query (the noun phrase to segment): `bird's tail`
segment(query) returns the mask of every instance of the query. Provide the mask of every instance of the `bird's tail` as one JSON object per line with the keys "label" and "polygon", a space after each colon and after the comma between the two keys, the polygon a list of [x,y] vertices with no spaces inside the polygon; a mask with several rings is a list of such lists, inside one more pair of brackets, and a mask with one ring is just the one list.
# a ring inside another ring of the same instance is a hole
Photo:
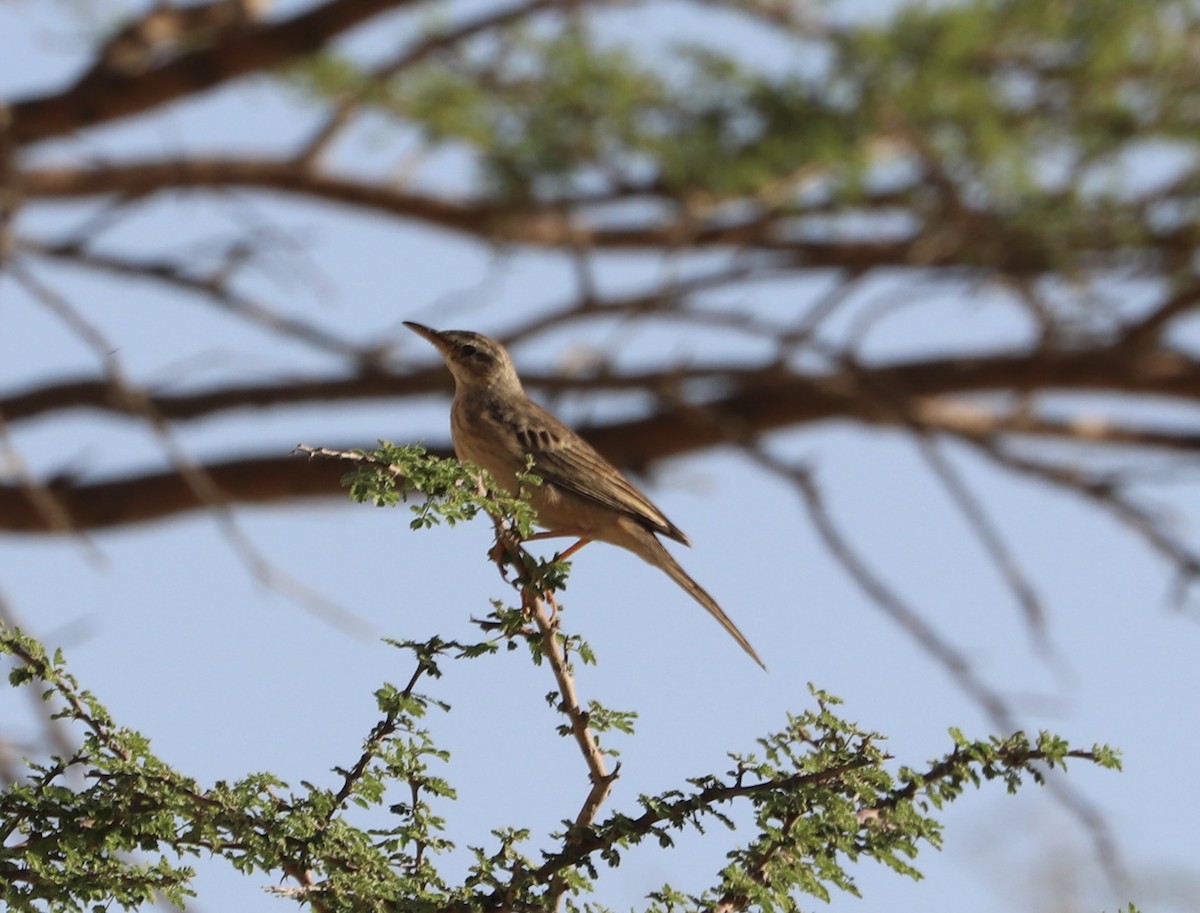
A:
{"label": "bird's tail", "polygon": [[766,666],[748,640],[711,595],[698,584],[678,563],[666,548],[651,534],[647,534],[646,540],[639,541],[639,554],[650,563],[660,567],[682,588],[710,613],[756,663],[766,671]]}

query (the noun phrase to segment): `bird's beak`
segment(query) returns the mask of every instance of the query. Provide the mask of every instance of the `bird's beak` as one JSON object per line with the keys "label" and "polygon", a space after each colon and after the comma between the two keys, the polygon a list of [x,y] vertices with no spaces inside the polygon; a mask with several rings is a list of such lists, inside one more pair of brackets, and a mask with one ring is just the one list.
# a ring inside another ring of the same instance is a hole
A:
{"label": "bird's beak", "polygon": [[442,333],[415,322],[403,321],[404,325],[433,344],[443,356],[447,355],[451,350],[452,346],[444,337]]}

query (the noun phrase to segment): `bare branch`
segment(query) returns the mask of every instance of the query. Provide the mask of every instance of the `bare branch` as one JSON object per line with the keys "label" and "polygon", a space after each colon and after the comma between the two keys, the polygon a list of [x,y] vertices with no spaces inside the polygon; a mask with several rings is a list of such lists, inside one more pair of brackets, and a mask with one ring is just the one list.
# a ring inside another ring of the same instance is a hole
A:
{"label": "bare branch", "polygon": [[1164,333],[1174,321],[1200,307],[1200,283],[1189,283],[1161,303],[1143,318],[1124,329],[1121,335],[1122,344],[1134,346],[1152,345],[1156,342],[1161,342]]}
{"label": "bare branch", "polygon": [[829,553],[870,600],[900,627],[939,664],[963,691],[982,708],[999,732],[1013,732],[1019,728],[1007,703],[978,677],[967,658],[947,642],[907,603],[875,573],[844,536],[832,519],[809,469],[789,465],[768,453],[761,447],[747,447],[746,451],[754,461],[774,474],[789,481],[800,495],[818,534]]}
{"label": "bare branch", "polygon": [[3,474],[17,478],[17,487],[23,491],[27,501],[42,519],[47,530],[57,533],[65,533],[76,536],[94,560],[100,558],[100,552],[84,531],[76,527],[70,513],[51,486],[39,481],[29,470],[11,438],[2,412],[0,412],[0,453],[3,457]]}
{"label": "bare branch", "polygon": [[[829,552],[868,598],[895,622],[943,668],[968,697],[977,703],[999,732],[1014,732],[1020,728],[1008,704],[978,677],[966,657],[947,642],[926,622],[922,616],[874,573],[836,526],[809,471],[802,467],[790,466],[767,453],[761,447],[747,450],[759,464],[790,481],[802,497],[816,531]],[[1114,887],[1121,888],[1127,884],[1127,878],[1113,834],[1101,815],[1075,790],[1057,778],[1048,778],[1055,796],[1078,820],[1090,836],[1106,875]]]}
{"label": "bare branch", "polygon": [[286,20],[251,29],[234,31],[209,46],[176,57],[161,65],[130,75],[106,70],[61,92],[17,101],[11,105],[11,135],[16,145],[26,145],[141,113],[211,89],[236,78],[276,67],[320,49],[333,38],[387,10],[415,4],[416,0],[329,0]]}
{"label": "bare branch", "polygon": [[1001,467],[1034,478],[1075,494],[1101,507],[1134,532],[1154,551],[1171,563],[1179,577],[1178,596],[1181,602],[1190,583],[1200,578],[1200,553],[1190,548],[1171,530],[1168,522],[1158,512],[1137,503],[1111,474],[1090,471],[1077,467],[1057,464],[1022,456],[987,441],[964,436],[963,440],[975,446],[981,453]]}
{"label": "bare branch", "polygon": [[745,279],[754,274],[761,276],[761,271],[741,261],[690,278],[670,280],[651,290],[601,299],[589,294],[579,296],[574,304],[565,304],[547,309],[545,313],[530,319],[505,333],[501,341],[508,347],[526,341],[548,331],[579,321],[596,318],[631,318],[662,314],[675,321],[687,318],[680,310],[681,303],[690,296],[724,287]]}
{"label": "bare branch", "polygon": [[491,242],[508,242],[560,248],[677,248],[685,242],[698,246],[749,246],[792,253],[811,267],[828,266],[856,269],[884,264],[905,265],[913,262],[908,242],[822,242],[780,237],[776,220],[752,217],[736,223],[691,224],[683,226],[674,220],[609,228],[591,227],[565,214],[563,205],[499,205],[483,199],[453,199],[316,170],[294,162],[245,158],[199,158],[107,164],[98,168],[31,169],[22,175],[22,191],[31,199],[85,198],[115,194],[148,195],[168,190],[237,187],[287,193],[416,220]]}
{"label": "bare branch", "polygon": [[[1072,421],[999,417],[965,401],[931,399],[943,395],[996,392],[1103,392],[1153,395],[1200,403],[1200,363],[1179,353],[1149,352],[1137,358],[1118,348],[1080,351],[1008,352],[901,362],[872,366],[851,365],[820,375],[798,373],[779,366],[712,365],[589,377],[524,373],[527,386],[542,392],[660,390],[667,379],[673,389],[689,381],[718,382],[733,393],[701,403],[677,407],[665,402],[655,415],[592,430],[608,451],[627,454],[625,465],[632,465],[635,451],[657,459],[725,443],[728,421],[755,432],[832,419],[850,418],[883,426],[909,425],[911,415],[938,428],[968,427],[1057,437],[1082,442],[1142,444],[1168,449],[1193,450],[1200,444],[1200,435],[1168,428],[1139,427],[1089,418]],[[446,374],[432,368],[401,375],[369,371],[358,376],[226,388],[185,395],[147,395],[156,413],[169,421],[186,421],[230,409],[421,394],[448,389]],[[123,390],[106,381],[68,381],[0,398],[0,409],[12,424],[59,409],[90,408],[137,416],[137,403],[125,401]],[[629,433],[640,436],[637,443],[618,440]]]}
{"label": "bare branch", "polygon": [[[959,398],[940,397],[922,400],[913,404],[912,419],[923,427],[978,439],[1009,437],[1056,440],[1087,446],[1116,446],[1149,450],[1177,451],[1186,454],[1200,450],[1200,434],[1164,424],[1159,426],[1118,421],[1093,414],[1084,414],[1071,418],[1059,418],[1040,416],[1023,407],[1009,411],[987,407]],[[1047,389],[1046,393],[1066,391]]]}
{"label": "bare branch", "polygon": [[[1200,372],[1188,362],[1156,362],[1144,373],[1100,352],[1055,355],[993,356],[842,370],[818,377],[736,368],[699,368],[640,375],[583,377],[527,376],[529,387],[543,391],[656,389],[669,380],[670,392],[693,380],[714,381],[733,390],[729,395],[699,403],[680,401],[678,395],[664,395],[650,416],[580,428],[586,438],[620,468],[640,471],[657,461],[781,428],[851,417],[871,425],[911,429],[914,424],[979,442],[1005,434],[1054,438],[1088,446],[1125,444],[1188,452],[1200,449],[1200,436],[1185,429],[1134,427],[1092,419],[1056,420],[993,411],[971,402],[927,395],[1042,385],[1063,390],[1127,389],[1200,399],[1200,382],[1188,390],[1185,379]],[[156,415],[167,421],[178,422],[232,408],[419,394],[446,389],[445,373],[432,369],[408,375],[370,374],[348,379],[236,388],[176,396],[143,394]],[[174,473],[152,473],[86,483],[67,477],[47,483],[81,530],[145,521],[203,506]],[[264,503],[337,494],[337,476],[326,467],[305,466],[281,455],[237,459],[204,466],[231,501]],[[125,402],[126,388],[109,380],[56,385],[11,396],[0,403],[9,424],[57,409],[96,408],[139,417],[139,404]],[[0,529],[46,532],[50,530],[19,485],[0,486]],[[872,391],[883,388],[927,397],[881,404]]]}
{"label": "bare branch", "polygon": [[369,359],[369,352],[313,324],[276,311],[233,290],[226,270],[218,270],[210,275],[198,275],[180,262],[167,259],[140,259],[87,250],[77,243],[52,245],[21,238],[15,246],[19,252],[58,260],[106,274],[160,283],[172,289],[203,297],[231,314],[268,331],[338,355],[348,355],[358,359]]}
{"label": "bare branch", "polygon": [[[62,320],[92,348],[104,364],[109,386],[120,391],[122,400],[151,427],[175,470],[175,474],[197,504],[209,510],[232,548],[258,580],[292,598],[297,604],[346,632],[363,639],[370,637],[370,626],[351,612],[322,596],[267,560],[254,543],[242,530],[234,517],[226,495],[205,467],[195,462],[177,441],[170,426],[143,391],[129,382],[113,347],[94,326],[85,320],[59,295],[17,264],[10,264],[10,273],[39,301]],[[58,495],[55,506],[71,508],[69,502]],[[45,509],[40,500],[33,500],[35,509]],[[72,511],[68,521],[75,525],[77,518]]]}
{"label": "bare branch", "polygon": [[1016,600],[1021,609],[1034,642],[1044,654],[1050,651],[1046,626],[1046,613],[1039,596],[984,507],[934,440],[922,430],[917,430],[914,435],[917,446],[934,474],[940,481],[952,500],[956,504]]}

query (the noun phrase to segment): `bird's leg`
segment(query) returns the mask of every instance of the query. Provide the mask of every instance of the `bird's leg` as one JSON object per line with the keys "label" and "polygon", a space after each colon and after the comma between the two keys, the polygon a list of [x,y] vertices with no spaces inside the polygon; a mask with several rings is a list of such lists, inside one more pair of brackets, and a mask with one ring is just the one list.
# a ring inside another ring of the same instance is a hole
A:
{"label": "bird's leg", "polygon": [[586,536],[581,538],[571,546],[562,552],[557,554],[555,558],[556,562],[564,561],[576,552],[594,540]]}
{"label": "bird's leg", "polygon": [[594,535],[588,530],[567,528],[550,530],[534,533],[526,537],[523,541],[526,542],[543,539],[566,537],[579,537],[578,541],[565,550],[555,555],[555,561],[561,561],[565,560],[586,545],[594,540]]}
{"label": "bird's leg", "polygon": [[544,539],[567,537],[587,537],[587,531],[580,529],[565,529],[547,530],[531,534],[522,541],[532,541]]}

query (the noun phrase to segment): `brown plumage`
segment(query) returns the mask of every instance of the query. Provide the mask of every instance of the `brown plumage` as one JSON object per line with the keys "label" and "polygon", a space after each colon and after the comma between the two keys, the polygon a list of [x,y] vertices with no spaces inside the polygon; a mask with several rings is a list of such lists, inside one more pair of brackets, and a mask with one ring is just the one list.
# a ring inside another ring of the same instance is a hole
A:
{"label": "brown plumage", "polygon": [[530,498],[545,536],[573,536],[582,540],[563,554],[596,539],[627,549],[662,570],[701,604],[760,666],[766,667],[746,638],[715,600],[685,572],[657,538],[656,533],[690,546],[688,538],[645,495],[581,437],[526,395],[508,352],[496,340],[467,331],[436,331],[419,324],[405,321],[406,326],[432,343],[439,350],[456,381],[456,390],[451,412],[452,436],[457,457],[487,470],[501,487],[515,492],[517,474],[525,471],[529,455],[533,457],[533,471],[544,481],[530,491]]}

